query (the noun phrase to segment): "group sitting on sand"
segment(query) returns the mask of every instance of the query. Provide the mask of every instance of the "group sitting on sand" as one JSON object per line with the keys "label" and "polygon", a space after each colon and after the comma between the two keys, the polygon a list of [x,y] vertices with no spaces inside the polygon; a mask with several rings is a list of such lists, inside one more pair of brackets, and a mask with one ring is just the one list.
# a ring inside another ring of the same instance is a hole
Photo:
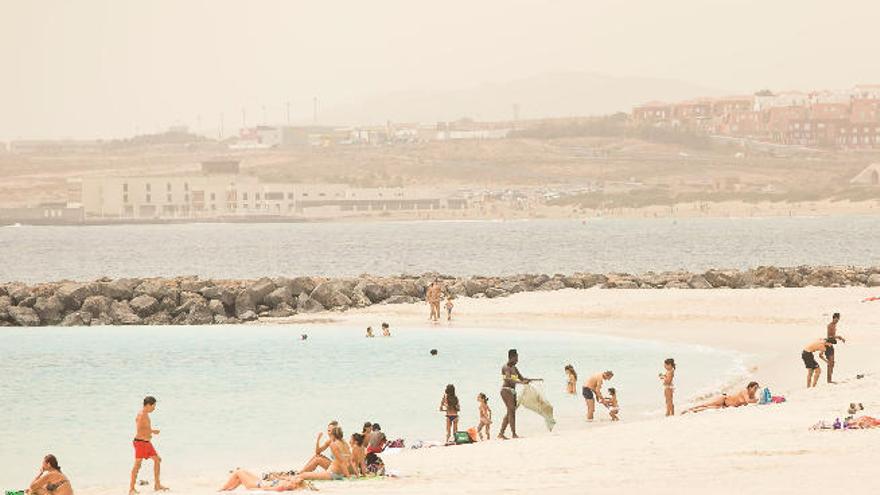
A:
{"label": "group sitting on sand", "polygon": [[221,487],[219,491],[230,491],[242,486],[250,490],[289,491],[308,488],[314,489],[310,482],[316,480],[336,481],[354,477],[363,477],[385,474],[381,459],[376,455],[386,449],[387,439],[378,423],[365,422],[362,433],[352,433],[348,443],[345,441],[343,431],[336,420],[327,424],[327,439],[323,440],[324,432],[317,434],[314,454],[299,472],[277,473],[261,477],[254,473],[243,469],[234,470],[225,484]]}

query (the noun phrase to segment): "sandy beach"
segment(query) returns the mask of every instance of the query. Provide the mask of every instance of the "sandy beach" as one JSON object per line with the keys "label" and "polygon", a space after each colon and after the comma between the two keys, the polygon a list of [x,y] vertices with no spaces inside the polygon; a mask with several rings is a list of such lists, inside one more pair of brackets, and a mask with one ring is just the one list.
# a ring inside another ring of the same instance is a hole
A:
{"label": "sandy beach", "polygon": [[[704,493],[739,493],[751,489],[761,493],[848,492],[873,484],[872,473],[880,448],[880,430],[846,431],[812,431],[808,428],[818,421],[845,417],[849,402],[862,402],[868,415],[880,416],[880,393],[875,356],[880,344],[876,329],[880,323],[880,304],[860,301],[876,292],[866,288],[808,289],[651,291],[595,290],[520,294],[501,299],[457,299],[453,324],[508,329],[562,329],[665,341],[694,343],[743,351],[753,355],[749,374],[730,387],[740,387],[753,379],[789,400],[784,404],[709,411],[695,415],[634,421],[585,423],[580,430],[551,433],[520,431],[525,438],[513,441],[491,441],[465,446],[407,451],[384,458],[388,468],[400,473],[400,478],[360,482],[320,483],[320,490],[332,493]],[[838,333],[848,338],[848,344],[838,346],[835,386],[824,384],[824,371],[818,388],[806,390],[801,348],[809,341],[824,335],[825,325],[835,310],[843,314]],[[387,319],[397,328],[428,326],[426,305],[378,306],[333,316],[337,320],[361,326]],[[687,406],[686,397],[676,397],[678,411]],[[658,385],[657,408],[662,409],[662,396]]]}

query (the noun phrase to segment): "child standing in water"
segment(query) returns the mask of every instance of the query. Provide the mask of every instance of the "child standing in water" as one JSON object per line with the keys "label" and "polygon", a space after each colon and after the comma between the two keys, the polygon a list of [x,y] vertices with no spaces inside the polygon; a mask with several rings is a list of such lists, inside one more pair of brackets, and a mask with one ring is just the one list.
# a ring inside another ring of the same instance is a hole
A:
{"label": "child standing in water", "polygon": [[577,374],[575,370],[572,365],[567,364],[564,369],[567,377],[566,392],[571,395],[576,395]]}
{"label": "child standing in water", "polygon": [[619,421],[619,406],[616,393],[616,388],[612,387],[608,389],[609,397],[606,405],[608,406],[609,410],[609,414],[612,421]]}
{"label": "child standing in water", "polygon": [[477,399],[479,406],[479,415],[480,421],[477,430],[480,441],[483,440],[483,432],[485,432],[485,440],[490,440],[490,426],[492,422],[492,412],[488,405],[488,398],[483,392],[477,395]]}
{"label": "child standing in water", "polygon": [[371,326],[368,326],[366,330],[366,336],[367,338],[371,338],[375,336],[374,335],[373,330]]}
{"label": "child standing in water", "polygon": [[454,305],[452,301],[452,297],[453,296],[449,295],[446,300],[445,307],[447,314],[447,321],[451,321],[451,316]]}
{"label": "child standing in water", "polygon": [[455,392],[454,385],[448,384],[446,387],[445,392],[440,404],[440,411],[446,412],[446,443],[448,444],[452,443],[455,431],[458,431],[458,417],[460,409],[460,404]]}
{"label": "child standing in water", "polygon": [[659,378],[661,379],[664,389],[664,393],[666,405],[666,417],[674,416],[674,405],[673,401],[674,387],[674,375],[676,366],[673,358],[669,358],[664,361],[665,372],[660,373]]}

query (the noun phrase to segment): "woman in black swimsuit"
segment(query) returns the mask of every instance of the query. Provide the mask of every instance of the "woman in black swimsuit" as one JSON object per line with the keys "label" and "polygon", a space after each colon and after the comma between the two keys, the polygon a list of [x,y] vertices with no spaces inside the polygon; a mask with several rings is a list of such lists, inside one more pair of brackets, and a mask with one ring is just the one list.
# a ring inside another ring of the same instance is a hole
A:
{"label": "woman in black swimsuit", "polygon": [[26,492],[32,495],[73,495],[73,491],[68,478],[62,473],[56,457],[50,454],[44,457],[39,474],[33,480],[29,488]]}
{"label": "woman in black swimsuit", "polygon": [[503,382],[500,394],[506,408],[506,413],[502,420],[501,427],[498,438],[503,439],[507,439],[505,432],[509,423],[512,434],[512,438],[518,438],[516,431],[516,392],[515,388],[516,384],[526,384],[532,381],[537,381],[540,379],[528,379],[522,376],[516,366],[518,362],[518,355],[516,349],[510,349],[508,352],[508,360],[506,365],[502,367]]}

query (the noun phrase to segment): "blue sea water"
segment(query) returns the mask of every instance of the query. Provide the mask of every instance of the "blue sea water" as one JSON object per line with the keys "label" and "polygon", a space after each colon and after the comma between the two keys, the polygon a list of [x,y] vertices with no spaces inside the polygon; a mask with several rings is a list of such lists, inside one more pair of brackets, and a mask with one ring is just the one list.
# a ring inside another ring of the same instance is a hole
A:
{"label": "blue sea water", "polygon": [[[0,335],[0,489],[24,487],[37,470],[42,455],[54,452],[77,488],[99,487],[125,489],[133,455],[134,419],[146,394],[158,397],[158,407],[153,416],[154,427],[161,430],[154,443],[164,459],[163,479],[176,488],[221,481],[230,467],[299,469],[314,448],[315,435],[332,419],[339,420],[347,436],[367,421],[379,422],[390,438],[443,440],[444,416],[437,410],[446,384],[455,384],[462,406],[461,429],[477,424],[476,394],[486,392],[495,416],[493,434],[497,431],[503,411],[499,396],[500,373],[508,348],[519,348],[523,375],[547,379],[541,387],[554,406],[560,429],[584,428],[584,399],[565,395],[563,365],[573,363],[582,380],[590,373],[612,368],[616,375],[609,384],[618,388],[623,420],[636,420],[655,414],[664,406],[657,374],[665,357],[678,360],[677,395],[679,401],[711,390],[742,372],[744,355],[702,347],[562,332],[462,328],[422,329],[392,328],[393,337],[365,339],[361,329],[332,325],[209,326],[205,327],[118,327],[3,329]],[[527,410],[519,412],[519,432],[526,436],[547,434],[542,419]],[[142,470],[141,479],[151,479],[149,465]],[[598,417],[608,419],[602,407]]]}

